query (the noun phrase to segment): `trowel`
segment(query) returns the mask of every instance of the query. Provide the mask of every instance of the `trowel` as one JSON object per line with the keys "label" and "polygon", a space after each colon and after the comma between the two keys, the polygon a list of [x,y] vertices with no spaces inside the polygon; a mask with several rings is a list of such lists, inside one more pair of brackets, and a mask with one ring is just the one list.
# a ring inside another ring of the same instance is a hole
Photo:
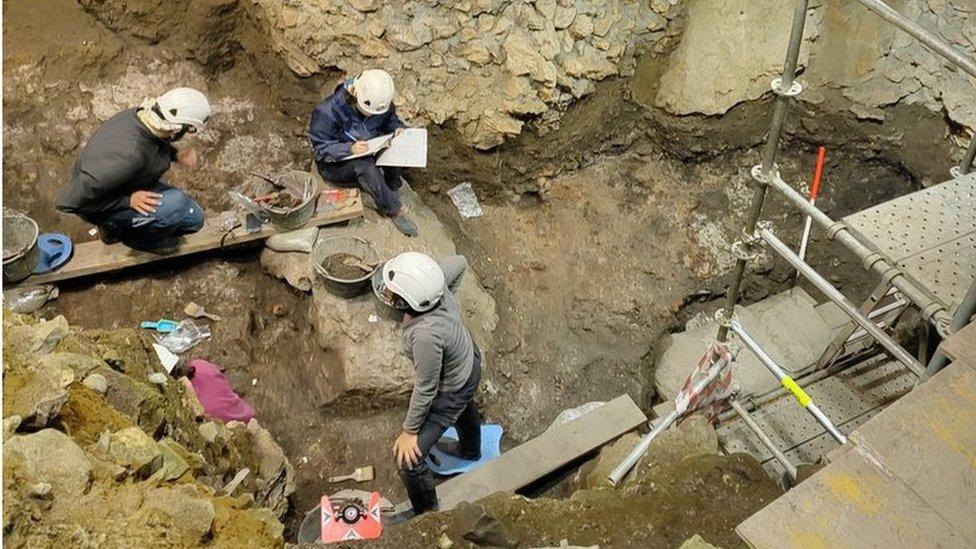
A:
{"label": "trowel", "polygon": [[373,480],[375,475],[374,466],[357,467],[353,473],[348,475],[334,476],[329,478],[330,482],[335,483],[350,480],[354,480],[358,482],[361,482]]}

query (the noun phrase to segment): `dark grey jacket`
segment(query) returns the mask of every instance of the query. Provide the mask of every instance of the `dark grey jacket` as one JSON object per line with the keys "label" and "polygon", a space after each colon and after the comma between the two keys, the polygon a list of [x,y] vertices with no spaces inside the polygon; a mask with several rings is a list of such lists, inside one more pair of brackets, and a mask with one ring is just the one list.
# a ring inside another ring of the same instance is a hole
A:
{"label": "dark grey jacket", "polygon": [[135,191],[148,189],[156,185],[175,159],[176,150],[171,144],[156,136],[136,116],[137,109],[133,108],[119,113],[103,123],[89,140],[76,162],[70,182],[59,192],[57,209],[85,217],[99,215],[129,207],[129,197]]}
{"label": "dark grey jacket", "polygon": [[460,390],[471,375],[474,359],[474,343],[470,334],[464,325],[456,294],[467,266],[467,261],[462,255],[449,256],[440,262],[446,281],[446,288],[439,304],[432,310],[405,322],[403,338],[405,351],[414,363],[415,381],[408,412],[402,428],[414,433],[419,431],[438,392],[452,392]]}

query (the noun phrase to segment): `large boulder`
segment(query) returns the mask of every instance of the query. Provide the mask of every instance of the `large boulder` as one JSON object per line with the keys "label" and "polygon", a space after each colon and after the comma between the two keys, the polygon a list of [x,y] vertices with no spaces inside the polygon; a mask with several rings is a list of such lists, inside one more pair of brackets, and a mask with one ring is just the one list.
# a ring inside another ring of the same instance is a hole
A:
{"label": "large boulder", "polygon": [[[770,79],[781,70],[791,28],[792,4],[788,2],[757,2],[753,0],[694,0],[688,4],[686,25],[680,44],[673,53],[661,78],[656,101],[656,105],[674,114],[684,115],[697,113],[709,115],[722,114],[740,102],[758,98],[769,91]],[[805,64],[809,56],[808,47],[801,48],[801,65]],[[729,47],[755,43],[756,47]]]}
{"label": "large boulder", "polygon": [[[5,440],[3,446],[3,455],[6,475],[6,467],[9,463],[18,471],[22,472],[25,480],[30,483],[46,483],[52,486],[54,496],[70,498],[82,495],[87,489],[91,480],[92,465],[85,453],[78,445],[62,432],[54,429],[44,429],[35,433],[13,437]],[[22,470],[17,466],[22,464]]]}
{"label": "large boulder", "polygon": [[[334,393],[321,397],[327,401],[336,399],[336,395],[353,395],[378,399],[403,397],[412,387],[413,366],[402,350],[402,335],[397,323],[377,315],[371,290],[366,295],[351,299],[336,297],[317,282],[312,287],[312,305],[309,312],[310,319],[316,330],[319,345],[337,358],[325,366],[337,369],[329,377],[342,385]],[[324,228],[320,233],[320,238],[339,235],[356,236],[370,241],[384,261],[406,251],[421,251],[437,259],[457,253],[451,236],[432,211],[424,205],[412,190],[405,188],[400,192],[406,209],[419,226],[420,235],[413,239],[399,233],[388,219],[380,217],[373,211],[367,211],[365,218],[346,227]],[[498,320],[493,299],[480,285],[473,269],[468,269],[461,284],[459,297],[466,323],[477,343],[484,349]]]}

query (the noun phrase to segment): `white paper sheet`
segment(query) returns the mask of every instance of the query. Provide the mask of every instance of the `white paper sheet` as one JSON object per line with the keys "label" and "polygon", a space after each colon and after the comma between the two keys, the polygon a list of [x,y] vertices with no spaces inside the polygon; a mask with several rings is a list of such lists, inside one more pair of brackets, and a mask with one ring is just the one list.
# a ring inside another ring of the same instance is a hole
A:
{"label": "white paper sheet", "polygon": [[373,138],[366,141],[368,147],[366,152],[358,154],[352,154],[342,159],[343,160],[352,159],[375,154],[389,145],[393,137],[393,133]]}
{"label": "white paper sheet", "polygon": [[388,148],[377,158],[376,166],[410,167],[426,168],[427,162],[427,130],[423,128],[405,128],[399,135],[392,139]]}
{"label": "white paper sheet", "polygon": [[154,342],[152,345],[161,363],[168,373],[172,373],[173,369],[179,361],[179,357],[161,345]]}

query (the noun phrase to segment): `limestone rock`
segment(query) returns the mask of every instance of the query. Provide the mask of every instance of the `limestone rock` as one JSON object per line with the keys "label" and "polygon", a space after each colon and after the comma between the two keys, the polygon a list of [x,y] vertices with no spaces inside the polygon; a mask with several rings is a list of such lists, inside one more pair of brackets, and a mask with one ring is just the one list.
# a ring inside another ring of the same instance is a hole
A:
{"label": "limestone rock", "polygon": [[[411,387],[413,372],[411,363],[402,350],[402,333],[395,322],[382,318],[374,324],[367,321],[376,311],[372,296],[368,295],[353,299],[343,299],[330,294],[319,283],[313,289],[310,321],[315,328],[318,344],[324,349],[335,352],[337,360],[328,366],[336,369],[319,378],[340,380],[341,385],[322,388],[322,405],[344,397],[367,397],[376,401],[384,399],[404,400]],[[399,233],[389,221],[368,210],[364,219],[343,228],[328,227],[322,230],[322,237],[341,235],[362,238],[372,243],[381,259],[385,260],[405,251],[421,251],[436,259],[455,254],[456,249],[452,238],[436,216],[410,188],[406,187],[400,191],[404,207],[418,225],[421,234],[415,238],[409,238]],[[481,288],[473,271],[469,269],[462,280],[459,297],[466,324],[479,345],[485,350],[497,322],[494,299]]]}
{"label": "limestone rock", "polygon": [[3,452],[5,464],[16,464],[17,460],[22,460],[24,476],[28,482],[37,483],[43,482],[51,485],[56,496],[73,497],[79,496],[87,490],[91,477],[91,463],[83,450],[65,434],[54,429],[45,429],[35,433],[12,437],[4,441]]}
{"label": "limestone rock", "polygon": [[277,252],[269,248],[264,248],[260,254],[260,261],[263,268],[266,272],[277,278],[285,280],[288,284],[304,292],[311,291],[314,278],[314,269],[309,258],[309,254],[296,252]]}
{"label": "limestone rock", "polygon": [[[722,114],[738,103],[757,98],[768,92],[770,79],[781,70],[791,28],[792,6],[787,3],[766,3],[749,0],[699,0],[689,3],[685,31],[661,78],[655,104],[673,114],[684,115],[698,113],[709,115]],[[763,37],[763,47],[751,48],[735,48],[737,54],[729,55],[729,45],[753,43],[758,36]],[[801,48],[800,64],[805,65],[809,56],[808,47]]]}
{"label": "limestone rock", "polygon": [[126,468],[137,478],[147,478],[157,471],[163,464],[163,458],[161,450],[153,439],[138,427],[129,427],[113,433],[107,437],[107,454],[112,461]]}
{"label": "limestone rock", "polygon": [[4,335],[5,341],[13,343],[15,349],[26,354],[35,353],[41,354],[51,352],[68,333],[68,321],[60,315],[51,320],[33,325],[28,324],[6,327]]}
{"label": "limestone rock", "polygon": [[162,458],[162,465],[154,474],[154,478],[158,478],[164,480],[169,481],[177,479],[184,475],[190,468],[190,464],[182,457],[187,451],[171,439],[167,439],[156,444]]}
{"label": "limestone rock", "polygon": [[295,491],[294,470],[280,446],[276,443],[270,433],[253,418],[247,423],[247,431],[251,434],[253,441],[253,452],[258,464],[257,474],[259,481],[259,489],[255,495],[255,500],[260,506],[268,508],[280,519],[288,509],[288,497]]}
{"label": "limestone rock", "polygon": [[315,243],[319,231],[318,227],[308,227],[292,231],[273,235],[268,238],[265,243],[267,247],[277,252],[297,252],[310,253]]}
{"label": "limestone rock", "polygon": [[143,508],[146,513],[162,515],[172,527],[182,531],[186,536],[192,539],[200,539],[210,533],[215,515],[213,504],[199,492],[195,486],[190,484],[184,484],[179,486],[159,488],[148,491],[144,500]]}
{"label": "limestone rock", "polygon": [[102,374],[94,373],[84,378],[83,384],[97,393],[104,396],[108,389],[108,382]]}
{"label": "limestone rock", "polygon": [[535,81],[549,85],[553,85],[556,80],[556,73],[554,65],[547,60],[539,51],[539,47],[527,34],[520,32],[513,32],[508,35],[503,45],[507,57],[506,65],[513,75],[528,75]]}

